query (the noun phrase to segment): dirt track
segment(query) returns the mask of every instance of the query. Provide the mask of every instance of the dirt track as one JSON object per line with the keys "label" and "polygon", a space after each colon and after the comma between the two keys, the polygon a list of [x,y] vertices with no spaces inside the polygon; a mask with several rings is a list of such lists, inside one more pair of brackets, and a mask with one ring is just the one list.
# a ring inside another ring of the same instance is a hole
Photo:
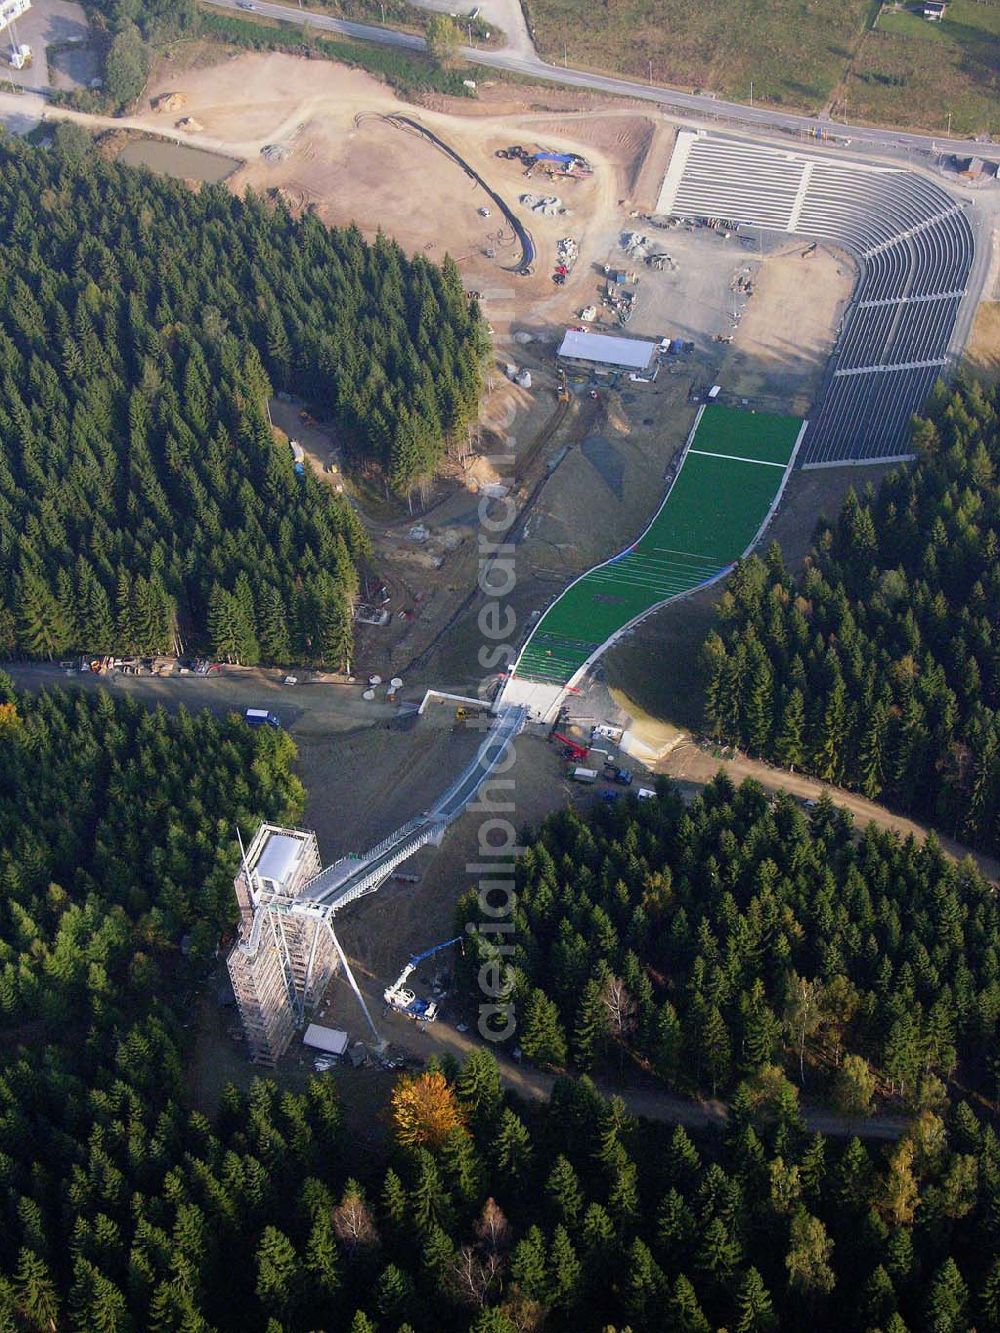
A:
{"label": "dirt track", "polygon": [[[473,1031],[460,1034],[451,1022],[440,1020],[421,1033],[406,1019],[392,1012],[380,1017],[382,984],[362,969],[356,976],[383,1037],[396,1047],[426,1060],[429,1056],[449,1054],[462,1061],[481,1043]],[[632,1114],[697,1130],[723,1128],[728,1121],[727,1103],[717,1099],[683,1097],[652,1086],[643,1087],[597,1082],[598,1091],[607,1097],[620,1096]],[[802,1107],[807,1129],[834,1136],[890,1140],[900,1137],[908,1123],[904,1116],[845,1117],[822,1107]],[[550,1096],[557,1075],[521,1064],[496,1052],[503,1084],[526,1100],[544,1100]],[[364,1020],[344,981],[336,980],[330,991],[330,1007],[322,1021],[344,1027],[355,1034],[364,1035]],[[349,1087],[353,1075],[345,1070],[337,1075],[339,1084]]]}
{"label": "dirt track", "polygon": [[[722,768],[737,784],[751,777],[770,791],[784,791],[804,799],[817,799],[827,791],[836,804],[850,811],[861,826],[871,822],[904,838],[912,836],[920,843],[928,836],[928,828],[854,793],[824,784],[808,776],[779,769],[742,755],[732,759],[719,759],[689,741],[679,746],[657,766],[657,770],[679,781],[703,786]],[[935,835],[948,855],[957,859],[970,856],[986,878],[994,882],[1000,881],[1000,861],[986,854],[973,851],[935,829]]]}

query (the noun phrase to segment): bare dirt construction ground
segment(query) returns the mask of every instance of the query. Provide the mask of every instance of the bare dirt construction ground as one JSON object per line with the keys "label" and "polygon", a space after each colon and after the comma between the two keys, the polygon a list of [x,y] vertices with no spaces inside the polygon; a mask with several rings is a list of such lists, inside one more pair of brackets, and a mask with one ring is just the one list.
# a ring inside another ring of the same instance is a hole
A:
{"label": "bare dirt construction ground", "polygon": [[855,276],[853,263],[830,250],[793,242],[753,266],[754,295],[747,303],[719,377],[732,392],[758,401],[780,403],[780,410],[803,416],[807,414],[835,340],[835,332],[850,299]]}
{"label": "bare dirt construction ground", "polygon": [[965,365],[970,372],[988,384],[996,384],[1000,379],[1000,301],[992,300],[983,302],[978,309],[969,343],[965,355]]}
{"label": "bare dirt construction ground", "polygon": [[[148,90],[149,107],[134,122],[244,159],[229,187],[280,191],[294,209],[312,207],[329,223],[355,222],[369,237],[382,227],[411,252],[454,256],[469,287],[480,292],[497,348],[498,369],[484,405],[478,450],[513,450],[513,479],[476,457],[452,459],[446,479],[416,498],[412,518],[362,490],[354,498],[373,538],[379,575],[390,587],[392,627],[360,629],[357,671],[409,675],[416,669],[440,682],[472,689],[479,677],[476,596],[478,507],[484,485],[513,485],[518,511],[518,585],[513,602],[523,622],[547,603],[568,577],[618,549],[644,527],[662,495],[664,473],[691,425],[689,391],[713,383],[724,366],[738,392],[752,398],[809,395],[851,280],[831,256],[763,255],[752,300],[733,299],[732,282],[753,259],[752,244],[699,228],[656,233],[679,258],[677,272],[641,271],[641,300],[628,334],[683,337],[696,349],[650,385],[603,385],[596,410],[585,377],[578,377],[569,411],[556,400],[553,348],[584,305],[599,304],[604,264],[622,262],[619,240],[655,202],[674,139],[673,125],[645,108],[560,90],[483,86],[475,101],[434,97],[415,110],[370,76],[329,63],[276,54],[243,54],[209,65],[195,51],[163,66]],[[416,117],[448,143],[502,195],[530,229],[538,252],[533,277],[510,273],[517,257],[511,234],[492,203],[451,160],[429,143],[381,119],[398,111]],[[594,163],[594,175],[582,181],[551,176],[495,154],[515,144],[578,152]],[[322,423],[319,435],[301,439],[318,473],[339,448],[335,423]],[[570,236],[580,251],[564,285],[552,284],[557,240]],[[202,128],[192,134],[174,130],[175,116],[152,109],[171,93],[183,96],[183,113]],[[746,308],[733,348],[713,342],[737,304]],[[519,201],[525,194],[558,196],[560,213],[548,218]],[[531,391],[517,390],[504,379],[505,364],[529,369]],[[278,145],[279,161],[263,157],[262,148]],[[427,535],[410,536],[418,520]]]}
{"label": "bare dirt construction ground", "polygon": [[[486,815],[473,809],[451,827],[440,848],[425,847],[403,869],[421,876],[418,884],[390,882],[374,896],[351,905],[337,921],[338,932],[350,958],[385,985],[397,975],[409,956],[455,935],[455,904],[469,888],[477,888],[480,876],[471,868],[482,860],[477,840]],[[593,791],[573,785],[565,778],[565,765],[557,747],[537,737],[523,734],[515,744],[516,761],[505,776],[514,786],[498,795],[514,807],[502,815],[517,828],[536,827],[546,814],[564,807],[573,797],[593,801]],[[445,769],[442,762],[433,780],[443,784]],[[469,738],[477,745],[479,737],[469,728]]]}

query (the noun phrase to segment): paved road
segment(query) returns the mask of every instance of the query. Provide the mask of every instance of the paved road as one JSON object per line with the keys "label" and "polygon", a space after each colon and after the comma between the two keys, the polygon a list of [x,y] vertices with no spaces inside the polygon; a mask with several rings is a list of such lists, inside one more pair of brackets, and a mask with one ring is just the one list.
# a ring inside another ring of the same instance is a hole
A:
{"label": "paved road", "polygon": [[[875,146],[885,150],[969,152],[969,141],[836,122],[822,117],[791,114],[767,107],[751,107],[705,95],[689,94],[667,87],[642,83],[547,63],[538,57],[529,40],[515,30],[515,42],[499,51],[462,47],[459,53],[470,63],[596,91],[656,102],[666,109],[703,117],[733,119],[764,132],[813,133],[820,129],[842,141]],[[307,19],[311,29],[338,33],[358,39],[413,50],[425,50],[424,38],[382,27],[352,22],[310,12]],[[255,13],[273,18],[297,21],[302,12],[283,4],[257,0]],[[237,0],[206,0],[215,7],[238,12]]]}

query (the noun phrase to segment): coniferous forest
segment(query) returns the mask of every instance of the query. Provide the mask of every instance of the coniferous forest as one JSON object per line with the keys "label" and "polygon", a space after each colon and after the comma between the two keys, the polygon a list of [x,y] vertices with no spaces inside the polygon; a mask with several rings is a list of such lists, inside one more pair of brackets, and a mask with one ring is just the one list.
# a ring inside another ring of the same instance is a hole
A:
{"label": "coniferous forest", "polygon": [[[362,1144],[346,1130],[332,1074],[227,1089],[213,1118],[191,1108],[185,1075],[193,1001],[220,933],[232,923],[236,825],[298,818],[303,792],[289,770],[295,749],[287,735],[201,715],[152,713],[103,693],[19,695],[0,677],[0,1328],[5,1333],[308,1333],[521,1333],[530,1330],[816,1330],[949,1333],[1000,1328],[1000,1141],[969,1104],[923,1086],[923,1103],[898,1143],[827,1138],[806,1129],[795,1084],[779,1069],[781,1041],[751,1051],[734,1028],[731,1118],[724,1132],[696,1133],[665,1123],[635,1123],[620,1100],[601,1098],[587,1079],[557,1079],[550,1103],[521,1103],[502,1090],[493,1055],[479,1048],[460,1069],[449,1061],[398,1079],[387,1108],[388,1139]],[[617,968],[609,927],[596,917],[600,880],[612,885],[619,919],[629,898],[655,922],[692,867],[699,837],[760,847],[758,870],[741,883],[734,856],[720,855],[702,890],[716,910],[723,961],[677,971],[677,988],[701,977],[709,1003],[722,1005],[727,976],[755,968],[771,991],[803,922],[782,899],[782,881],[826,844],[838,874],[852,847],[839,815],[824,810],[807,836],[786,808],[765,816],[760,791],[717,783],[688,817],[668,790],[656,801],[604,813],[590,826],[566,816],[545,827],[522,867],[526,939],[541,958],[543,900],[571,911],[570,848],[595,907],[592,934]],[[843,954],[840,1050],[863,1049],[859,1029],[883,1021],[882,994],[908,985],[918,1004],[929,987],[928,966],[955,980],[955,1052],[973,1068],[977,1021],[989,1026],[980,986],[953,962],[962,948],[991,957],[982,889],[967,871],[948,872],[934,848],[891,853],[870,835],[857,847],[849,892],[827,891],[833,950]],[[879,942],[897,934],[898,969],[867,990],[845,940],[854,933],[876,973]],[[839,1057],[825,999],[822,1030],[809,1026],[807,1062]],[[769,816],[793,848],[775,871],[766,857]],[[677,858],[677,879],[647,874],[656,847]],[[908,875],[912,908],[891,900],[896,872]],[[613,1051],[622,1035],[598,1023],[594,1040]],[[540,1006],[529,994],[523,1026],[526,1046]],[[863,1018],[842,1018],[852,993]],[[642,1022],[646,999],[633,980]]]}
{"label": "coniferous forest", "polygon": [[0,141],[0,501],[0,652],[52,656],[72,650],[152,653],[201,647],[233,662],[301,660],[341,668],[350,655],[357,561],[367,552],[366,533],[348,504],[311,474],[296,477],[288,449],[273,443],[265,401],[273,388],[298,391],[335,418],[360,466],[374,467],[401,493],[436,468],[446,440],[476,415],[486,337],[478,308],[465,297],[455,265],[408,258],[382,236],[369,247],[355,229],[329,230],[311,215],[295,221],[280,203],[231,196],[222,185],[191,192],[184,185],[105,163],[66,134],[51,153],[11,140]]}
{"label": "coniferous forest", "polygon": [[[940,1102],[949,1077],[996,1096],[996,1032],[1000,1009],[1000,911],[994,891],[970,863],[954,864],[932,840],[921,847],[868,825],[859,838],[850,817],[825,798],[807,820],[792,797],[771,798],[752,781],[736,790],[722,774],[689,807],[668,787],[657,802],[622,801],[584,817],[570,809],[546,821],[517,864],[517,904],[504,961],[520,1023],[513,1039],[532,1061],[587,1070],[615,1064],[651,1074],[669,1088],[730,1096],[742,1080],[777,1064],[801,1087],[852,1110],[868,1111],[878,1096],[892,1095],[914,1112]],[[493,956],[495,936],[484,933],[461,965],[472,995],[479,990],[479,966]],[[472,894],[460,904],[458,920],[487,920]]]}
{"label": "coniferous forest", "polygon": [[952,392],[939,388],[912,439],[920,461],[886,478],[876,493],[850,494],[835,522],[820,526],[811,557],[799,578],[789,574],[776,547],[739,565],[719,603],[720,625],[705,644],[707,724],[714,736],[785,766],[803,769],[928,820],[973,846],[1000,849],[1000,443],[996,398],[977,384],[960,384]]}

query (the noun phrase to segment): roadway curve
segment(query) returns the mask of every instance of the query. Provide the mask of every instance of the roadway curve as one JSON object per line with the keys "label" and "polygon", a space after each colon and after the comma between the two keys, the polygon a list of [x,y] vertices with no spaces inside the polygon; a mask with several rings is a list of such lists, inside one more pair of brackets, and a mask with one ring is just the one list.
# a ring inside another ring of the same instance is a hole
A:
{"label": "roadway curve", "polygon": [[[710,118],[737,121],[764,132],[814,133],[823,129],[832,137],[889,150],[968,153],[969,141],[838,122],[817,116],[797,115],[767,107],[749,106],[704,95],[690,94],[668,87],[642,83],[567,67],[560,67],[541,60],[521,34],[515,43],[499,51],[460,47],[461,57],[472,64],[604,93],[654,102],[669,110]],[[298,9],[268,0],[258,0],[253,11],[260,16],[297,23],[307,21],[311,30],[333,32],[356,39],[423,53],[426,49],[424,38],[373,25],[356,23]],[[205,0],[210,5],[242,14],[236,0]]]}

